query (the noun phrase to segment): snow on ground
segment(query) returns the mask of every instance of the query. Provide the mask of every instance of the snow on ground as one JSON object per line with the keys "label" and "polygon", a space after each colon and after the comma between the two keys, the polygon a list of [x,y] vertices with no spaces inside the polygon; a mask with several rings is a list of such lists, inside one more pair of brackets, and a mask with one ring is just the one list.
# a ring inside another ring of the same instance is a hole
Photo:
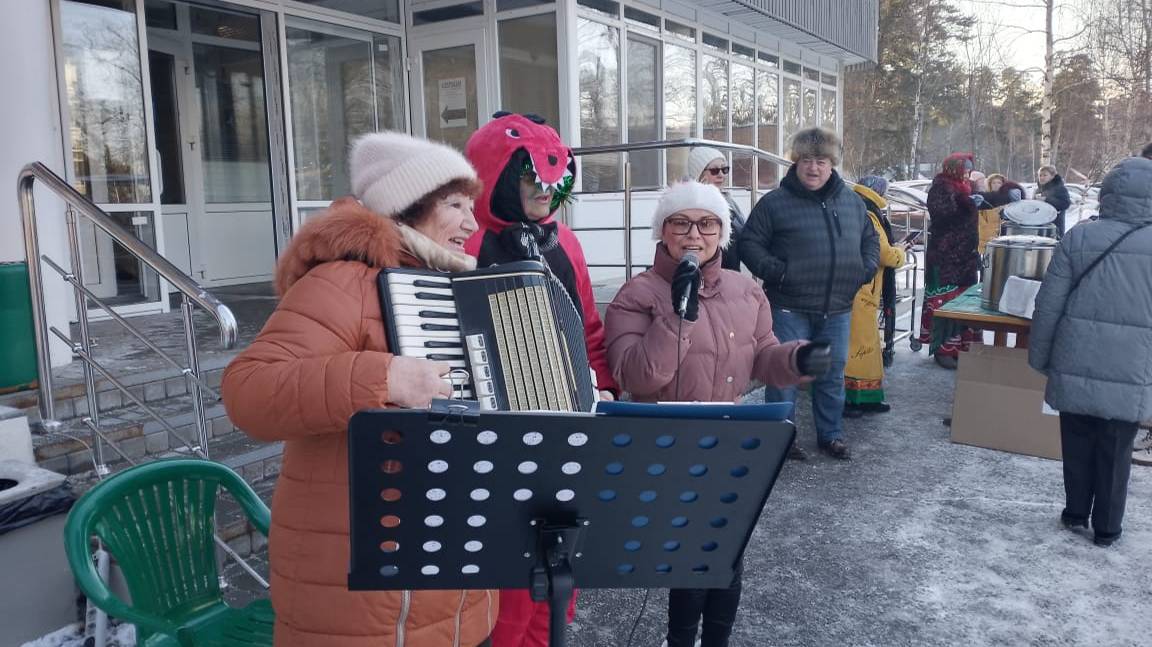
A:
{"label": "snow on ground", "polygon": [[[60,629],[39,639],[24,643],[21,647],[85,647],[84,636],[81,623],[76,623]],[[128,624],[119,624],[109,628],[106,647],[132,647],[136,645],[135,626]]]}
{"label": "snow on ground", "polygon": [[[855,456],[848,464],[821,457],[786,464],[747,549],[743,599],[731,643],[733,647],[846,645],[888,647],[904,646],[1101,645],[1112,647],[1148,645],[1152,629],[1152,582],[1146,566],[1152,562],[1152,469],[1134,465],[1123,538],[1109,550],[1092,545],[1090,536],[1060,529],[1058,519],[1064,501],[1060,462],[953,444],[941,418],[950,415],[954,373],[938,368],[924,353],[912,354],[903,342],[887,384],[892,413],[844,422]],[[572,647],[624,646],[641,607],[642,591],[583,591],[569,643]],[[666,594],[654,590],[631,645],[649,647],[660,645],[666,620]],[[815,442],[806,400],[801,406],[799,440],[814,455]]]}

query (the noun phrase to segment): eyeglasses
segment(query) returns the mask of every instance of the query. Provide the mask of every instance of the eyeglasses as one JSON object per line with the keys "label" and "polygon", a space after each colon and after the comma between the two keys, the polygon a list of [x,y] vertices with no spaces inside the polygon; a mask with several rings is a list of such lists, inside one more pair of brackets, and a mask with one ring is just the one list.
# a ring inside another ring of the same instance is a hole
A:
{"label": "eyeglasses", "polygon": [[711,167],[704,169],[713,176],[717,176],[721,174],[730,174],[731,166],[724,166],[722,167]]}
{"label": "eyeglasses", "polygon": [[719,218],[708,217],[695,221],[680,217],[673,217],[665,220],[664,225],[672,234],[684,236],[689,234],[694,225],[700,234],[704,236],[718,235],[722,228],[722,222]]}

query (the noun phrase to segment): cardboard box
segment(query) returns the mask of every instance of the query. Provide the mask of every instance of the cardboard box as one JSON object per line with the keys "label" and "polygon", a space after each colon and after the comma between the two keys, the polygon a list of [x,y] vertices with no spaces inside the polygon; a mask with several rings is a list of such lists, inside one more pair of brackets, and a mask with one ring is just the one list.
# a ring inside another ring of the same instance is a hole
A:
{"label": "cardboard box", "polygon": [[1043,414],[1046,377],[1028,367],[1026,349],[973,344],[969,352],[961,354],[957,371],[951,431],[952,442],[1059,460],[1062,456],[1058,416]]}

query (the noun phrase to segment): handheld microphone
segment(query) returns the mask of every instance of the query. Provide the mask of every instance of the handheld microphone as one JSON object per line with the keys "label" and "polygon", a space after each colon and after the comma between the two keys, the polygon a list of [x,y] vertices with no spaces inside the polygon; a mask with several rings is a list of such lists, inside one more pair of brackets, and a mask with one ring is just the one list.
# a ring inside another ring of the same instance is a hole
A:
{"label": "handheld microphone", "polygon": [[[696,253],[692,252],[686,252],[682,257],[680,261],[680,267],[685,268],[692,273],[699,273],[699,259]],[[678,301],[676,310],[677,314],[683,317],[686,311],[690,293],[692,288],[689,284],[680,296]]]}

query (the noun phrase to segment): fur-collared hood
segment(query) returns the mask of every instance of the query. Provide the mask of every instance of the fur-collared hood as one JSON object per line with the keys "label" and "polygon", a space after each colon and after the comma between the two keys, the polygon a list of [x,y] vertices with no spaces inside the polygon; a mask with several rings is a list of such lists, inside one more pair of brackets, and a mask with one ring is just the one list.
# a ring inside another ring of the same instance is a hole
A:
{"label": "fur-collared hood", "polygon": [[353,260],[363,262],[372,267],[394,267],[398,265],[402,249],[400,235],[393,220],[373,213],[352,197],[337,199],[325,212],[308,220],[293,237],[277,263],[276,286],[278,295],[283,296],[293,284],[315,267],[324,263],[340,260]]}
{"label": "fur-collared hood", "polygon": [[278,261],[276,273],[276,287],[278,295],[283,296],[292,285],[316,266],[332,261],[349,260],[362,262],[373,268],[397,267],[403,265],[422,266],[441,271],[462,271],[475,269],[475,259],[443,248],[410,227],[397,224],[393,219],[376,214],[353,198],[345,197],[337,200],[323,213],[308,220],[293,238]]}

